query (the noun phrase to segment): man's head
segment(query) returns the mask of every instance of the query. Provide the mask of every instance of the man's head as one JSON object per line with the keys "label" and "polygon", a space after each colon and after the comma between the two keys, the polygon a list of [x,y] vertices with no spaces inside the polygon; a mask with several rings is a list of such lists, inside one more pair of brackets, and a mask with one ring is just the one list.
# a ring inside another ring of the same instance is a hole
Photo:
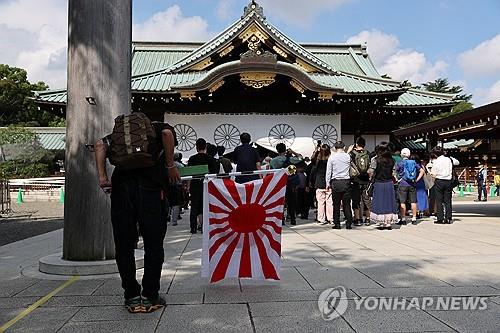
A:
{"label": "man's head", "polygon": [[431,155],[436,157],[436,158],[440,156],[444,155],[444,151],[442,147],[437,146],[431,150]]}
{"label": "man's head", "polygon": [[356,145],[358,148],[362,148],[364,149],[366,145],[366,140],[362,137],[358,137],[356,140]]}
{"label": "man's head", "polygon": [[251,137],[249,133],[248,133],[245,132],[240,135],[240,140],[242,144],[249,144],[251,141]]}
{"label": "man's head", "polygon": [[406,158],[408,159],[411,155],[411,151],[407,148],[403,148],[401,151],[401,156],[402,158]]}
{"label": "man's head", "polygon": [[276,145],[276,149],[279,154],[283,154],[287,152],[286,151],[287,149],[285,144],[283,143],[279,143]]}
{"label": "man's head", "polygon": [[207,148],[207,143],[205,139],[201,138],[198,138],[196,142],[196,150],[199,152],[205,152]]}
{"label": "man's head", "polygon": [[345,144],[341,141],[337,141],[334,146],[336,150],[344,150],[345,146]]}
{"label": "man's head", "polygon": [[217,146],[217,155],[218,153],[219,157],[222,157],[224,155],[225,151],[225,147],[223,146]]}
{"label": "man's head", "polygon": [[207,154],[210,156],[215,157],[215,156],[217,153],[217,147],[215,145],[208,143],[207,144]]}
{"label": "man's head", "polygon": [[175,152],[174,155],[174,161],[181,162],[182,160],[182,153],[178,152]]}

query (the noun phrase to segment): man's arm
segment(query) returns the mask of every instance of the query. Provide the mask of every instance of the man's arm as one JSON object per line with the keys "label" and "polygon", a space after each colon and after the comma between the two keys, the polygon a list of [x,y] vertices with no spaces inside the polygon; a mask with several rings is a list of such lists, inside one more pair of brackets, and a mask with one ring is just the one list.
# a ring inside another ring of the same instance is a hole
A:
{"label": "man's arm", "polygon": [[174,163],[174,150],[175,142],[173,132],[169,129],[162,129],[162,141],[164,149],[166,166],[168,171],[169,182],[172,184],[178,183],[180,180],[179,170],[177,168]]}
{"label": "man's arm", "polygon": [[326,189],[330,189],[330,185],[332,169],[331,157],[330,157],[327,162],[327,166],[325,178],[326,184]]}
{"label": "man's arm", "polygon": [[425,174],[425,171],[423,167],[420,167],[419,175],[418,175],[416,180],[415,183],[419,181]]}
{"label": "man's arm", "polygon": [[106,151],[107,147],[102,139],[96,142],[94,146],[95,150],[95,157],[99,180],[99,186],[107,193],[111,192],[111,188],[112,186],[107,174],[106,165]]}

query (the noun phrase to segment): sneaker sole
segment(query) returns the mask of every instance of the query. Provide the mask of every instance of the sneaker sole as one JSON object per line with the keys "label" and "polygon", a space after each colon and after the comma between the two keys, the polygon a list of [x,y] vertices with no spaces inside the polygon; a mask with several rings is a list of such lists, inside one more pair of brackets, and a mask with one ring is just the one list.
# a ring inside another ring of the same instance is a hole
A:
{"label": "sneaker sole", "polygon": [[139,305],[135,306],[128,306],[126,307],[128,312],[133,314],[138,313],[144,312],[143,311],[143,307],[142,305]]}
{"label": "sneaker sole", "polygon": [[149,307],[142,306],[142,313],[151,313],[164,307],[165,307],[165,305],[160,305],[156,305],[148,306]]}

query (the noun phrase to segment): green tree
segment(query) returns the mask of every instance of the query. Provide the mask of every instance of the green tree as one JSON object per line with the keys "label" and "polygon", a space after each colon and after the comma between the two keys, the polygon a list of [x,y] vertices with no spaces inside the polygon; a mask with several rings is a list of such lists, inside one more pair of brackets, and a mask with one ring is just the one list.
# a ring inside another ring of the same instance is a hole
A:
{"label": "green tree", "polygon": [[60,123],[62,118],[45,111],[39,110],[35,103],[31,98],[34,96],[33,91],[40,91],[47,90],[48,86],[44,82],[30,83],[27,78],[27,72],[23,69],[9,66],[4,64],[0,64],[0,126],[17,125],[40,126],[49,126],[50,123]]}
{"label": "green tree", "polygon": [[453,99],[458,102],[452,109],[451,111],[436,116],[432,119],[439,119],[447,117],[451,115],[467,111],[468,110],[473,109],[473,105],[470,101],[472,97],[472,94],[463,94],[463,86],[450,86],[449,82],[447,78],[439,78],[434,81],[431,81],[423,84],[423,88],[428,91],[442,93],[453,94],[455,95]]}

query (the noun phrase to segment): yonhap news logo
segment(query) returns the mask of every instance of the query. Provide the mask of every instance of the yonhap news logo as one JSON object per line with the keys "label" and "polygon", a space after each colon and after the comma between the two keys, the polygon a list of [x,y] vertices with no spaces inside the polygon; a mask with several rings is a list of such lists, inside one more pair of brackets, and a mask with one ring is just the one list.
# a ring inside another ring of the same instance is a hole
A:
{"label": "yonhap news logo", "polygon": [[318,308],[324,321],[332,321],[342,316],[347,310],[349,305],[353,306],[353,310],[374,311],[394,311],[427,310],[456,311],[463,310],[470,311],[485,310],[488,308],[487,297],[449,296],[423,297],[413,297],[409,298],[403,297],[370,297],[352,298],[351,303],[349,303],[347,295],[346,288],[342,286],[327,289],[321,293],[318,299]]}

